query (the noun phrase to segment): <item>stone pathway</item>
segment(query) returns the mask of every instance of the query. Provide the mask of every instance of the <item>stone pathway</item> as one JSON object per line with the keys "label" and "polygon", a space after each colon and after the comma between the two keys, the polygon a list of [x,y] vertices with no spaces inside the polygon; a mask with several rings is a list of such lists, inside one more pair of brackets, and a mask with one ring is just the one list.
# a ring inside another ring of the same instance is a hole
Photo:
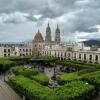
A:
{"label": "stone pathway", "polygon": [[0,80],[0,100],[22,100],[16,93],[13,89],[12,89],[4,82]]}

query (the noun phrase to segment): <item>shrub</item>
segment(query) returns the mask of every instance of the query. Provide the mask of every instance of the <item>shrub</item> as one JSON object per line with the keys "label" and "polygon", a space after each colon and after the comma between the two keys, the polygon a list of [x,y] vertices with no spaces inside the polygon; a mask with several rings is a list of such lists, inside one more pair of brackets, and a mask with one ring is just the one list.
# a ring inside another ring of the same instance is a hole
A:
{"label": "shrub", "polygon": [[12,61],[28,61],[33,57],[31,56],[26,56],[22,57],[18,56],[20,57],[9,57],[8,59]]}
{"label": "shrub", "polygon": [[95,71],[97,72],[94,72],[82,75],[81,78],[83,81],[87,81],[88,83],[93,84],[96,88],[97,91],[100,91],[100,71]]}
{"label": "shrub", "polygon": [[73,72],[75,73],[64,73],[58,77],[57,78],[58,84],[63,85],[69,82],[77,80],[80,78],[77,73]]}
{"label": "shrub", "polygon": [[28,77],[30,77],[32,75],[37,75],[38,73],[38,71],[35,71],[30,68],[26,68],[19,66],[18,67],[14,67],[10,70],[16,75],[22,75]]}
{"label": "shrub", "polygon": [[73,82],[66,84],[63,86],[56,89],[55,92],[57,96],[57,100],[86,100],[92,97],[95,93],[95,88],[91,85],[85,83],[85,82],[80,81],[77,81]]}
{"label": "shrub", "polygon": [[16,63],[12,61],[6,59],[2,59],[1,61],[0,59],[0,71],[4,72],[8,70],[12,67],[15,66]]}
{"label": "shrub", "polygon": [[50,88],[45,87],[34,81],[24,77],[25,76],[16,76],[11,78],[10,77],[9,81],[12,87],[16,90],[17,90],[17,92],[21,93],[21,94],[26,96],[27,100],[34,100],[32,99],[37,100],[57,100],[56,97],[55,93],[53,93],[55,92],[49,89]]}
{"label": "shrub", "polygon": [[43,85],[48,85],[49,79],[45,74],[46,73],[39,73],[36,75],[30,76],[31,78],[32,79],[38,82]]}

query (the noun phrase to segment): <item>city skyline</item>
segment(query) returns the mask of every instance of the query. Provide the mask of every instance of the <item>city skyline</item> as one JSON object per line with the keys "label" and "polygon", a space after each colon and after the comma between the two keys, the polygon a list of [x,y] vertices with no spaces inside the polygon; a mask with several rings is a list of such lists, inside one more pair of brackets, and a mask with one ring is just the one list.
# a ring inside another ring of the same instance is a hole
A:
{"label": "city skyline", "polygon": [[58,23],[61,31],[61,40],[65,41],[74,40],[72,41],[77,41],[91,39],[100,39],[100,16],[99,18],[100,12],[100,1],[98,0],[61,0],[63,1],[57,0],[36,0],[38,1],[32,0],[0,0],[0,42],[15,42],[24,41],[33,40],[33,39],[35,35],[39,28],[44,38],[46,34],[46,27],[49,21],[50,24],[52,37],[54,37],[56,26]]}

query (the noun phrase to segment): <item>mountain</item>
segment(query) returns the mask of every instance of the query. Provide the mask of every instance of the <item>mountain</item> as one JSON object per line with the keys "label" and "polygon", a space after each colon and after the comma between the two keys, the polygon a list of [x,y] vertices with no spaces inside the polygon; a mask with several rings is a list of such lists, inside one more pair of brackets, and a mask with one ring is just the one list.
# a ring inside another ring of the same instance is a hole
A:
{"label": "mountain", "polygon": [[100,46],[100,41],[98,40],[86,40],[88,41],[83,41],[84,45],[89,46],[95,45]]}

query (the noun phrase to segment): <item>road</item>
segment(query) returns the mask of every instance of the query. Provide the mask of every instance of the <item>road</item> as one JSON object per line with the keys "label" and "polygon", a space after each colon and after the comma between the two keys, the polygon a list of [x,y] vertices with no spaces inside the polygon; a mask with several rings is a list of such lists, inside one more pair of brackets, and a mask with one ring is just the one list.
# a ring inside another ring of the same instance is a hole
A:
{"label": "road", "polygon": [[12,89],[4,82],[0,80],[0,100],[22,100],[16,93],[13,89]]}

